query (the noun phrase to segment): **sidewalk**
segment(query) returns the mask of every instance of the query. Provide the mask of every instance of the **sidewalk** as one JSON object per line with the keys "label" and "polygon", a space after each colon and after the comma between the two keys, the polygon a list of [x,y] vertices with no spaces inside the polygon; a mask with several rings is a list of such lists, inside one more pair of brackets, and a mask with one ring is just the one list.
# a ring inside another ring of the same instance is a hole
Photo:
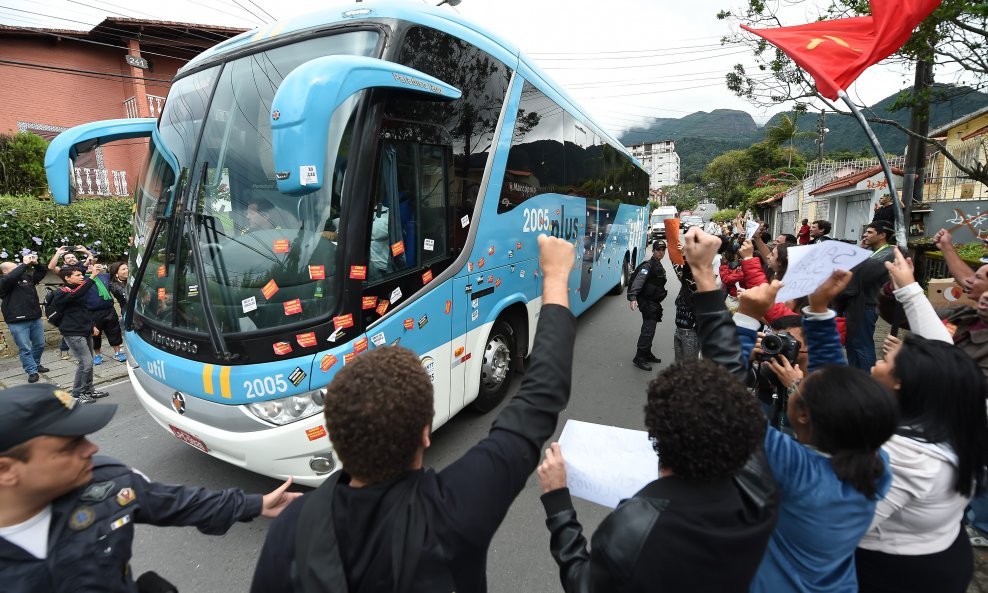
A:
{"label": "sidewalk", "polygon": [[[78,364],[74,359],[62,360],[59,355],[58,342],[49,342],[42,356],[42,365],[49,368],[50,372],[40,374],[40,381],[68,387],[72,386]],[[0,389],[6,388],[27,383],[28,376],[23,370],[13,340],[5,340],[7,346],[0,354]],[[122,380],[127,378],[126,362],[119,362],[112,358],[113,348],[104,343],[104,362],[100,365],[94,365],[94,384],[98,385]]]}

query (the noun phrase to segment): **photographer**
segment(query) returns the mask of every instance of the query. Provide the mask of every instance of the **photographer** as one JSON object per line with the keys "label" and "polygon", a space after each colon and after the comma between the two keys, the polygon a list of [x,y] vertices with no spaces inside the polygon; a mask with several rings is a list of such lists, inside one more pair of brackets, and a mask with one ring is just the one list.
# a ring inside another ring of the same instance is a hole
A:
{"label": "photographer", "polygon": [[41,308],[36,286],[45,278],[47,270],[38,264],[38,257],[36,253],[29,252],[22,255],[22,263],[6,262],[0,264],[0,298],[2,302],[0,309],[7,324],[18,350],[20,361],[30,384],[39,381],[39,373],[48,373],[49,369],[41,365],[41,358],[45,345],[44,331],[41,319]]}
{"label": "photographer", "polygon": [[[770,364],[778,369],[780,382],[789,389],[788,418],[796,436],[795,440],[770,427],[763,446],[781,495],[780,518],[751,588],[752,592],[799,591],[854,591],[857,585],[854,560],[855,548],[870,525],[877,503],[890,488],[891,476],[886,456],[879,448],[894,432],[898,414],[896,400],[886,388],[863,372],[844,366],[830,365],[802,380],[802,370],[781,357]],[[701,268],[718,248],[716,239],[692,230],[687,236],[686,257],[697,273],[696,315],[703,356],[742,377],[746,366],[746,350],[754,345],[754,330],[736,328],[715,286]],[[745,292],[750,317],[760,318],[773,302],[782,283],[774,281]],[[848,272],[837,272],[813,294],[809,313],[826,309],[830,298],[851,280]],[[811,345],[809,363],[815,363]]]}

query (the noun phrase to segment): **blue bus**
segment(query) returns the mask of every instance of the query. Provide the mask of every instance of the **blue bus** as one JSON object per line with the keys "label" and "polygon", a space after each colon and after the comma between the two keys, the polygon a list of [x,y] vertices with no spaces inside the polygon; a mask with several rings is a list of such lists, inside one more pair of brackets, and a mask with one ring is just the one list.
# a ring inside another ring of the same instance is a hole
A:
{"label": "blue bus", "polygon": [[68,130],[53,140],[45,159],[51,190],[58,204],[73,199],[71,165],[79,151],[114,140],[149,137],[149,150],[136,189],[129,304],[124,319],[130,379],[140,402],[160,425],[181,440],[219,459],[267,475],[316,486],[340,466],[328,440],[321,412],[327,382],[352,358],[372,348],[398,344],[416,351],[435,386],[435,429],[467,405],[484,412],[498,406],[531,347],[541,300],[536,237],[543,232],[575,243],[578,261],[570,281],[572,310],[578,315],[607,293],[620,293],[644,253],[647,222],[648,175],[630,154],[513,46],[445,9],[410,3],[361,3],[272,24],[228,40],[194,58],[176,75],[160,118],[99,121]]}

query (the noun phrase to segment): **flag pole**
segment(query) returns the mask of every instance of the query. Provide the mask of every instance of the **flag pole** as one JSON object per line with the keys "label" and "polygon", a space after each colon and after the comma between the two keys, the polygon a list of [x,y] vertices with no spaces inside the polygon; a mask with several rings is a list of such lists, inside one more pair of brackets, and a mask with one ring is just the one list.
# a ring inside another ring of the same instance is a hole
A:
{"label": "flag pole", "polygon": [[894,212],[896,230],[895,234],[897,243],[902,249],[906,249],[906,237],[904,215],[899,197],[896,190],[892,172],[879,141],[861,112],[851,100],[843,89],[838,89],[838,95],[849,108],[865,132],[878,158],[886,177]]}

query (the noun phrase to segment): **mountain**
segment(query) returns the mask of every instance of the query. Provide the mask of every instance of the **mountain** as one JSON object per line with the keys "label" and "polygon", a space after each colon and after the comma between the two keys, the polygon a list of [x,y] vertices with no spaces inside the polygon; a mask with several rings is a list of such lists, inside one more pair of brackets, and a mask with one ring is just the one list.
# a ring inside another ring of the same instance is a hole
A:
{"label": "mountain", "polygon": [[[620,141],[628,146],[646,141],[675,140],[677,152],[681,160],[681,180],[698,181],[698,176],[711,159],[728,150],[747,147],[764,139],[766,128],[777,125],[783,115],[795,116],[792,112],[779,112],[762,127],[757,126],[750,114],[739,110],[718,109],[709,113],[697,112],[678,119],[664,118],[655,120],[648,125],[631,129],[620,136]],[[931,106],[931,130],[988,105],[988,95],[967,87],[938,84],[934,86]],[[824,152],[871,150],[865,133],[851,116],[828,113],[824,125],[829,129],[824,138]],[[903,154],[907,139],[906,134],[887,124],[872,123],[872,128],[886,153]],[[908,127],[910,116],[910,109],[890,110],[902,90],[880,101],[864,111],[866,115],[889,119]],[[816,133],[818,117],[813,112],[800,114],[796,122],[800,130]],[[816,139],[814,138],[799,140],[794,144],[811,160],[817,153]]]}

